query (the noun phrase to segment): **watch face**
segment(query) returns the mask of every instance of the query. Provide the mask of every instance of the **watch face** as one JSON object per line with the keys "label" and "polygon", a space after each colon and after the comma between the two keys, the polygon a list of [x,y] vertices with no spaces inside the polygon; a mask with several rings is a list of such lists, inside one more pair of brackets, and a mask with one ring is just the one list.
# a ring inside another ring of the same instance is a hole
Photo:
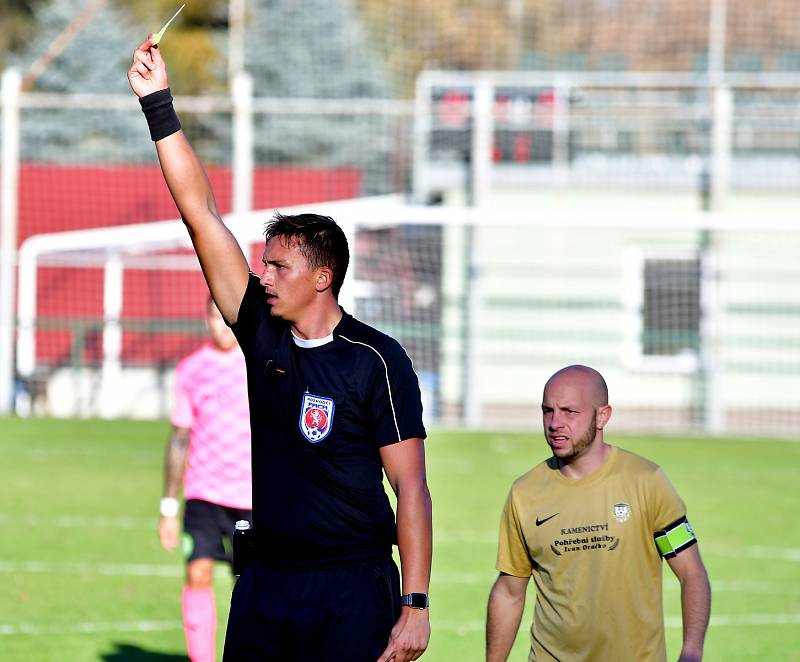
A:
{"label": "watch face", "polygon": [[411,593],[405,596],[405,604],[413,608],[419,609],[423,609],[428,607],[428,596],[424,593]]}

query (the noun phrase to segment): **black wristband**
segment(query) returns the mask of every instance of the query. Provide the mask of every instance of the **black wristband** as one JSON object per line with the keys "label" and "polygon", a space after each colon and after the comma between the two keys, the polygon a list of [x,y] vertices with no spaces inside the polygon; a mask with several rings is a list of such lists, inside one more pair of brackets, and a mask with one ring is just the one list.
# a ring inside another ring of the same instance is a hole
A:
{"label": "black wristband", "polygon": [[173,100],[169,87],[139,98],[140,105],[147,121],[152,141],[157,141],[181,130],[181,125],[173,106]]}

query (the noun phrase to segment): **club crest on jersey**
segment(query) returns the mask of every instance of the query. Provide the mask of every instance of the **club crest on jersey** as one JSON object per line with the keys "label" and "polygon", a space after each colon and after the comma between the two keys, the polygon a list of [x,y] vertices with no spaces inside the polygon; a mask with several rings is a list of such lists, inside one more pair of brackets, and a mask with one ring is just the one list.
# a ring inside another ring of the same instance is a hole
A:
{"label": "club crest on jersey", "polygon": [[631,508],[628,504],[624,503],[618,503],[613,505],[613,516],[618,522],[622,523],[629,519],[631,512]]}
{"label": "club crest on jersey", "polygon": [[335,405],[332,399],[305,393],[302,401],[299,424],[300,430],[304,437],[311,443],[318,443],[327,437],[331,431],[334,414]]}

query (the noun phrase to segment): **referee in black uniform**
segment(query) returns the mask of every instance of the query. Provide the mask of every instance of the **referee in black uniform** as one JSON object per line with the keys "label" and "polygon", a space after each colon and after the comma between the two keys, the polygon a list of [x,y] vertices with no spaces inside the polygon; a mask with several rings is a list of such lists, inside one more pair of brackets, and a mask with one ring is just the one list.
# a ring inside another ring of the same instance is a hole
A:
{"label": "referee in black uniform", "polygon": [[[331,218],[310,214],[276,217],[267,225],[263,276],[253,275],[237,242],[221,220],[208,180],[173,111],[164,61],[149,37],[135,52],[128,77],[144,111],[168,187],[188,229],[213,298],[234,331],[247,360],[253,455],[253,522],[257,559],[243,572],[234,589],[225,647],[225,661],[306,660],[402,662],[418,659],[427,647],[430,631],[427,606],[432,544],[431,503],[426,482],[421,399],[417,380],[408,357],[398,342],[344,313],[336,300],[350,259],[344,234]],[[396,521],[381,482],[384,471],[397,497]],[[390,553],[394,543],[399,546],[402,582]]]}

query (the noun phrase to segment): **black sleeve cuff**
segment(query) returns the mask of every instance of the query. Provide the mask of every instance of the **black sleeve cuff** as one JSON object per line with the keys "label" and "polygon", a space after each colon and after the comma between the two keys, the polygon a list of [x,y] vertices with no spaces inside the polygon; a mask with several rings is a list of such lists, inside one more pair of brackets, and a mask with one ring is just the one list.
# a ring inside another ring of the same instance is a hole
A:
{"label": "black sleeve cuff", "polygon": [[173,98],[169,87],[139,98],[139,102],[148,124],[151,138],[154,142],[166,137],[180,130],[181,125],[173,106]]}

